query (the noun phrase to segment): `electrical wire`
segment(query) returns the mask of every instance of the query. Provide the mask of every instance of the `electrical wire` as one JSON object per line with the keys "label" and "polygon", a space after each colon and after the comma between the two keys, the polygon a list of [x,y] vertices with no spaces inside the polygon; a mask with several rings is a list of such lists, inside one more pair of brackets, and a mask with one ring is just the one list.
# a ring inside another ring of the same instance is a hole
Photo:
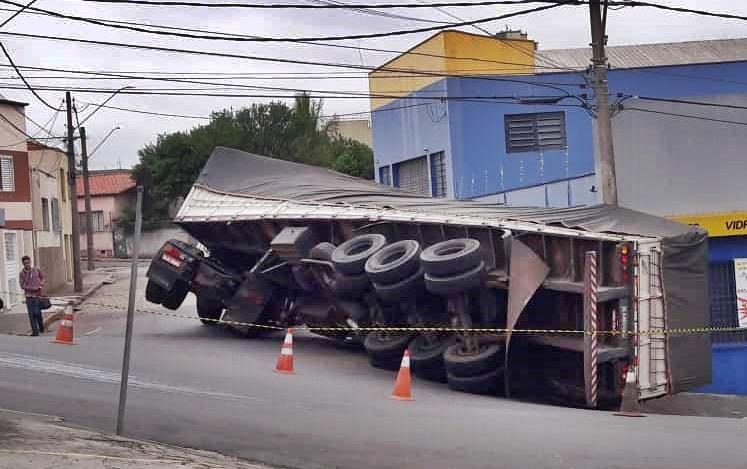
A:
{"label": "electrical wire", "polygon": [[[319,5],[282,3],[278,4],[234,3],[225,2],[217,3],[209,3],[193,1],[126,0],[80,0],[86,2],[141,5],[148,6],[170,6],[193,7],[224,8],[282,9],[317,9],[346,8],[337,4]],[[361,4],[355,6],[361,8],[379,9],[396,8],[420,8],[436,6],[441,7],[466,7],[542,3],[559,4],[562,0],[498,0],[494,1],[468,2],[442,2],[425,5],[414,3],[403,3]],[[745,16],[665,5],[651,2],[632,0],[624,0],[620,1],[609,1],[607,5],[615,7],[646,7],[669,11],[729,19],[747,20]],[[572,0],[572,4],[580,5],[588,4],[590,0]]]}
{"label": "electrical wire", "polygon": [[649,101],[662,102],[684,104],[703,106],[719,108],[739,109],[743,110],[747,110],[747,106],[733,105],[729,104],[715,103],[710,103],[706,102],[689,100],[669,98],[660,98],[644,96],[640,96],[634,95],[632,98]]}
{"label": "electrical wire", "polygon": [[642,112],[678,117],[695,119],[699,120],[730,124],[747,126],[747,122],[736,121],[713,118],[708,117],[685,114],[670,112],[640,108],[623,105],[621,105],[622,110],[630,110]]}
{"label": "electrical wire", "polygon": [[[506,65],[513,65],[521,67],[526,67],[525,63],[503,61],[487,59],[479,57],[469,57],[453,56],[413,51],[404,51],[371,47],[355,46],[343,44],[333,44],[311,41],[299,41],[299,43],[311,46],[326,47],[345,49],[362,50],[370,52],[378,52],[392,54],[406,54],[427,57],[462,60],[466,60],[477,62],[492,63]],[[147,28],[157,28],[176,31],[184,31],[194,33],[200,33],[217,35],[229,37],[235,37],[256,38],[257,36],[192,28],[186,28],[156,24],[143,23],[131,21],[122,21],[105,18],[88,18],[102,22],[115,24],[146,27]],[[54,16],[40,9],[31,9],[35,11],[26,11],[25,14],[43,16]],[[565,67],[554,66],[550,67],[535,65],[534,68],[544,68],[556,70],[576,70]],[[515,67],[505,69],[482,69],[472,70],[481,72],[490,71],[516,71]],[[16,11],[6,8],[0,8],[0,10],[7,11]],[[0,3],[11,3],[6,0],[1,0]]]}
{"label": "electrical wire", "polygon": [[37,2],[37,0],[31,0],[30,2],[20,8],[16,11],[9,17],[1,23],[0,24],[0,29],[1,29],[22,13],[27,9]]}
{"label": "electrical wire", "polygon": [[2,42],[0,42],[0,48],[20,79],[22,80],[28,90],[43,104],[47,107],[55,111],[60,110],[51,105],[38,94],[36,92],[29,82],[25,79],[20,71],[13,61],[9,53]]}
{"label": "electrical wire", "polygon": [[[233,37],[198,35],[189,33],[156,31],[136,26],[108,23],[90,18],[77,16],[31,7],[31,10],[43,12],[55,17],[79,21],[112,28],[130,30],[143,33],[196,39],[243,42],[300,42],[323,41],[334,41],[360,39],[368,39],[416,34],[426,32],[440,31],[446,29],[467,26],[501,20],[552,9],[568,4],[577,0],[559,0],[559,2],[501,15],[456,23],[449,23],[442,25],[377,33],[373,33],[339,36],[303,37]],[[3,0],[2,3],[18,6],[22,5],[9,0]]]}
{"label": "electrical wire", "polygon": [[390,19],[405,20],[419,22],[423,22],[435,24],[448,24],[448,22],[438,21],[422,18],[413,17],[385,12],[367,8],[360,8],[353,4],[345,4],[344,2],[331,0],[309,0],[318,4],[329,4],[340,5],[347,10],[372,16],[384,17]]}
{"label": "electrical wire", "polygon": [[[117,47],[138,50],[146,50],[170,53],[227,58],[251,60],[263,62],[280,63],[354,69],[359,70],[403,72],[401,69],[386,67],[374,67],[349,63],[319,62],[300,59],[280,58],[198,50],[194,49],[184,49],[137,44],[55,36],[51,36],[22,33],[0,31],[0,35],[58,41],[100,46]],[[513,78],[477,75],[457,75],[435,72],[405,70],[421,76],[426,76],[444,78],[456,78],[492,81],[497,82],[521,83],[527,85],[547,88],[566,93],[567,91],[557,86],[551,84],[524,80]]]}

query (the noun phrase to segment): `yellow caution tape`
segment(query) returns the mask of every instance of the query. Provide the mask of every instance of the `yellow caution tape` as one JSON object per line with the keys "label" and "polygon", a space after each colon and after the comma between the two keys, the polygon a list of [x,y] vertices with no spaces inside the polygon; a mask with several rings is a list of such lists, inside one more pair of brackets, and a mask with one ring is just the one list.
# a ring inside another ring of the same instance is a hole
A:
{"label": "yellow caution tape", "polygon": [[[504,333],[521,334],[542,334],[605,335],[618,336],[616,335],[638,336],[697,334],[723,332],[734,332],[747,331],[747,328],[733,327],[715,327],[664,329],[656,329],[640,331],[622,331],[618,330],[600,331],[573,330],[563,329],[522,329],[437,327],[423,326],[364,326],[358,327],[301,325],[291,327],[295,330],[302,330],[322,332],[345,332],[349,333],[370,332],[399,332],[403,333],[420,332],[443,332],[481,334],[500,334]],[[273,330],[284,330],[288,327],[264,324],[248,323],[220,319],[202,318],[158,311],[135,308],[137,312],[174,318],[205,321],[234,326],[248,327]],[[87,304],[115,309],[126,309],[121,306],[87,301]]]}

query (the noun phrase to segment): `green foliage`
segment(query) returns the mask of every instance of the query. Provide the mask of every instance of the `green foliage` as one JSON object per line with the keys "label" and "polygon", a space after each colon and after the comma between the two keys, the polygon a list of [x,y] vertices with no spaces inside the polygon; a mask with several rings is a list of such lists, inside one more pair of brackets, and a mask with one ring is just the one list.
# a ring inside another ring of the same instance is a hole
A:
{"label": "green foliage", "polygon": [[[238,110],[228,109],[212,113],[210,123],[185,131],[159,135],[155,143],[144,146],[139,152],[139,162],[133,170],[133,178],[145,188],[143,210],[145,228],[154,227],[169,218],[169,213],[177,200],[186,195],[215,147],[224,146],[262,155],[330,168],[358,177],[373,179],[373,161],[372,150],[366,145],[347,139],[332,137],[335,126],[335,120],[322,122],[322,102],[313,100],[308,95],[302,94],[296,97],[292,107],[282,102],[256,103]],[[126,211],[119,224],[130,232],[134,224],[134,211]]]}
{"label": "green foliage", "polygon": [[335,158],[332,167],[337,171],[361,178],[371,180],[374,176],[374,165],[373,152],[370,147],[362,143],[347,139],[337,139],[333,144]]}

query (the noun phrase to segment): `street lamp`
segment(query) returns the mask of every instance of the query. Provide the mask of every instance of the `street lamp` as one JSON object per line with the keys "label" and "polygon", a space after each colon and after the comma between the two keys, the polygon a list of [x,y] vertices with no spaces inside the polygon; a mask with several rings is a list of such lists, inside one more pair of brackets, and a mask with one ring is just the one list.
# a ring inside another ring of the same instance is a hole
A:
{"label": "street lamp", "polygon": [[97,107],[86,117],[78,124],[78,127],[82,126],[89,119],[97,112],[117,95],[117,94],[126,89],[132,89],[135,87],[127,85],[117,90],[111,95],[103,102],[97,105]]}
{"label": "street lamp", "polygon": [[113,127],[91,152],[88,156],[89,159],[93,157],[93,156],[96,152],[107,140],[116,130],[120,130],[122,126],[118,125],[114,127]]}

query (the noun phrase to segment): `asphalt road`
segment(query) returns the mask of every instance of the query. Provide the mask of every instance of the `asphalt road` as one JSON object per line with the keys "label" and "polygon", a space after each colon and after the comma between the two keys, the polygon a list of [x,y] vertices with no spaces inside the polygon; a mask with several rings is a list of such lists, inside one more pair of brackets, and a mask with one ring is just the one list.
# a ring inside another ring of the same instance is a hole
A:
{"label": "asphalt road", "polygon": [[[127,436],[216,451],[274,465],[304,468],[517,468],[744,468],[747,420],[654,415],[639,419],[617,417],[605,413],[455,393],[441,385],[414,379],[415,402],[389,400],[395,374],[370,368],[364,355],[311,335],[295,336],[296,376],[272,373],[283,336],[249,340],[221,328],[202,326],[199,321],[137,313],[136,320],[126,426]],[[126,304],[126,279],[101,289],[75,320],[77,346],[52,345],[50,333],[40,338],[8,336],[0,337],[0,407],[63,416],[70,422],[110,432],[115,428],[125,313],[90,303]],[[194,317],[193,296],[177,313]]]}

